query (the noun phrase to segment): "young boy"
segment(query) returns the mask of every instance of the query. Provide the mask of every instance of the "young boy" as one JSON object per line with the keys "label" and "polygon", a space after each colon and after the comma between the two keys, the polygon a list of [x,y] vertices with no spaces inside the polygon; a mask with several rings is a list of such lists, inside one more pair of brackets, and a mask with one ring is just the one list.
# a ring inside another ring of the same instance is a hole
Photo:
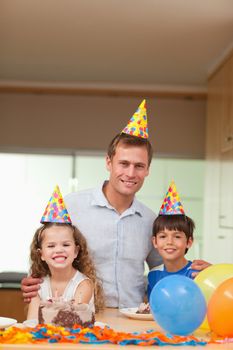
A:
{"label": "young boy", "polygon": [[153,226],[153,234],[152,241],[154,246],[158,251],[163,260],[163,264],[151,270],[148,275],[148,300],[152,289],[158,281],[167,276],[178,274],[193,278],[191,274],[195,271],[190,268],[192,262],[187,260],[184,256],[192,245],[193,241],[193,233],[195,225],[192,219],[185,215],[183,207],[176,189],[175,183],[172,181],[159,212],[159,216],[155,220]]}

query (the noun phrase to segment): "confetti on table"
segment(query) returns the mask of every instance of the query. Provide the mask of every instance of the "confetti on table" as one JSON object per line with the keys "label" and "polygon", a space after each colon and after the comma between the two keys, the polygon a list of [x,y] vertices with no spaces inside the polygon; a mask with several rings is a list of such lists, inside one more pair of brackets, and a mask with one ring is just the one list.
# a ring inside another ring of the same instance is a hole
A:
{"label": "confetti on table", "polygon": [[168,334],[164,334],[160,332],[151,330],[144,332],[137,332],[131,333],[116,331],[108,327],[101,328],[97,326],[90,328],[83,328],[77,324],[72,328],[67,328],[50,325],[39,325],[33,328],[30,327],[24,328],[11,327],[5,330],[0,331],[0,344],[30,344],[53,343],[75,343],[103,344],[136,345],[144,346],[153,345],[206,345],[206,342],[198,339],[192,335],[188,336],[177,336]]}

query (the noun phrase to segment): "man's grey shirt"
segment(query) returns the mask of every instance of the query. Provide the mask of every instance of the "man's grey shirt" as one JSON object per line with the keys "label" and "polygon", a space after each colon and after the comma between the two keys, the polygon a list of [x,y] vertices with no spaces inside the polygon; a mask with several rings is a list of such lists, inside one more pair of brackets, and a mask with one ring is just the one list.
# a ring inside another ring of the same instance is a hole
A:
{"label": "man's grey shirt", "polygon": [[130,208],[120,214],[109,204],[103,193],[102,186],[95,189],[86,190],[70,194],[65,197],[65,202],[73,224],[77,226],[87,240],[88,246],[96,268],[98,277],[102,280],[107,307],[136,307],[143,301],[145,294],[144,271],[144,261],[147,261],[150,268],[161,264],[161,258],[152,246],[151,239],[153,222],[156,216],[152,211],[135,198]]}

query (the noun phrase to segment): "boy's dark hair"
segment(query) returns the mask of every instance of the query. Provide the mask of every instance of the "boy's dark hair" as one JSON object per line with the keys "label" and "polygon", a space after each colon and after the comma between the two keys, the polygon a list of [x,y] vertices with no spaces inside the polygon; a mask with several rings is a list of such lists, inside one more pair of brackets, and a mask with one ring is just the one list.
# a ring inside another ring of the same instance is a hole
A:
{"label": "boy's dark hair", "polygon": [[144,138],[138,137],[123,133],[120,133],[115,136],[110,143],[108,147],[107,154],[110,159],[112,159],[116,152],[116,148],[118,144],[121,144],[129,146],[135,146],[144,147],[147,149],[148,157],[148,165],[149,167],[152,159],[153,153],[153,151],[152,146],[149,140]]}
{"label": "boy's dark hair", "polygon": [[[166,228],[168,230],[175,230],[180,231],[185,233],[187,240],[188,241],[190,237],[193,241],[193,233],[195,228],[195,224],[193,220],[187,216],[185,215],[159,215],[155,220],[153,226],[153,235],[155,238],[158,233]],[[188,247],[185,252],[185,254],[187,253],[188,249]]]}

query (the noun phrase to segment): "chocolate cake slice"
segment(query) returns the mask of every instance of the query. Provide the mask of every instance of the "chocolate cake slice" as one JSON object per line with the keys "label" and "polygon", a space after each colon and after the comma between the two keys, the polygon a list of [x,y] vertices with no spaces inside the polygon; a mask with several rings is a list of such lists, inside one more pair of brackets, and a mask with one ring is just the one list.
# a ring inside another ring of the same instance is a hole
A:
{"label": "chocolate cake slice", "polygon": [[75,323],[84,327],[89,327],[93,325],[95,321],[95,316],[93,311],[88,304],[74,304],[74,301],[54,300],[51,299],[45,302],[41,302],[39,309],[38,315],[39,323],[42,324],[52,324],[57,326],[70,327],[74,326]]}

